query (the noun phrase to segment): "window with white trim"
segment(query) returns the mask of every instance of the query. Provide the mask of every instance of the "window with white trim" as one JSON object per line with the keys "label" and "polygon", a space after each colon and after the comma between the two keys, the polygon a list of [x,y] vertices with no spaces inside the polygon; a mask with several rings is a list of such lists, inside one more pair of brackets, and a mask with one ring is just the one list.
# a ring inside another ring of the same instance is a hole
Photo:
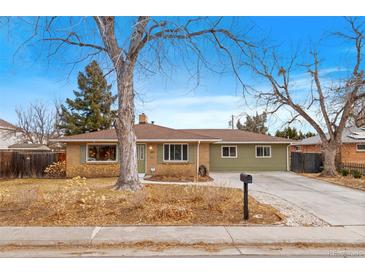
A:
{"label": "window with white trim", "polygon": [[271,146],[256,146],[256,158],[270,158],[271,156]]}
{"label": "window with white trim", "polygon": [[221,157],[224,158],[237,158],[237,146],[221,146]]}
{"label": "window with white trim", "polygon": [[163,149],[164,147],[163,156],[164,154],[163,158],[165,162],[170,162],[168,161],[175,162],[184,162],[188,161],[188,144],[164,144]]}
{"label": "window with white trim", "polygon": [[357,144],[357,151],[361,152],[365,152],[365,144]]}
{"label": "window with white trim", "polygon": [[112,145],[106,144],[88,144],[87,147],[87,162],[114,162],[118,159],[116,158],[117,152],[117,145],[111,144]]}

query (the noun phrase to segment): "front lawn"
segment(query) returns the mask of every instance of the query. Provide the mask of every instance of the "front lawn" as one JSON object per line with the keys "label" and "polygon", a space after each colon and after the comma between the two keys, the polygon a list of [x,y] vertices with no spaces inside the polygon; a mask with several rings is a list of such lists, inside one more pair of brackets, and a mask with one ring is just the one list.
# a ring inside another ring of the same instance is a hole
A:
{"label": "front lawn", "polygon": [[339,175],[334,177],[328,177],[320,176],[320,173],[302,173],[302,175],[308,177],[322,180],[339,185],[348,187],[365,191],[365,179],[364,177],[360,178],[355,178],[350,175],[350,174],[347,176],[343,176]]}
{"label": "front lawn", "polygon": [[[71,180],[59,179],[15,179],[0,182],[0,226],[94,226],[132,224],[159,224],[163,225],[176,224],[182,225],[195,224],[236,224],[243,223],[242,218],[242,193],[239,189],[219,188],[208,186],[157,185],[147,184],[142,190],[135,193],[112,190],[116,178],[90,179],[75,178]],[[250,214],[249,224],[268,224],[283,223],[284,217],[274,208],[269,205],[261,204],[251,197],[249,198]]]}

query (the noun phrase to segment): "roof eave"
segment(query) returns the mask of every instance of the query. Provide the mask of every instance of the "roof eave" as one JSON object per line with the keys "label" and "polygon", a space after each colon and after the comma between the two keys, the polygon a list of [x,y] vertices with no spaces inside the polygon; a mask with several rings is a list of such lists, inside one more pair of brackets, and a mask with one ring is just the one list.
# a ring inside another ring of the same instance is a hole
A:
{"label": "roof eave", "polygon": [[[221,139],[138,139],[135,141],[140,142],[199,142],[197,141],[204,142],[215,142],[223,140]],[[70,142],[118,142],[118,139],[70,139],[64,138],[66,139],[50,139],[51,142],[65,142],[63,143]]]}
{"label": "roof eave", "polygon": [[216,142],[216,144],[293,144],[293,142],[287,141],[218,141],[220,142]]}

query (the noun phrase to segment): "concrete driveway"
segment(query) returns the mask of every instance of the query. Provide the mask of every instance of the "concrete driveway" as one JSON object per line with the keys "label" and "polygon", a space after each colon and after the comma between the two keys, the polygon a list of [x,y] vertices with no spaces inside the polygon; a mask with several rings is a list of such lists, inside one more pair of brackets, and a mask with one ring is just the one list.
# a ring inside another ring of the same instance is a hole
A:
{"label": "concrete driveway", "polygon": [[[258,173],[252,172],[253,178],[253,184],[248,187],[254,197],[256,192],[261,192],[276,196],[312,214],[333,226],[348,226],[365,225],[365,192],[345,187],[339,186],[319,180],[304,177],[291,172],[262,172]],[[220,185],[232,187],[242,188],[242,184],[239,180],[239,173],[211,173],[210,175],[215,179],[215,183]]]}

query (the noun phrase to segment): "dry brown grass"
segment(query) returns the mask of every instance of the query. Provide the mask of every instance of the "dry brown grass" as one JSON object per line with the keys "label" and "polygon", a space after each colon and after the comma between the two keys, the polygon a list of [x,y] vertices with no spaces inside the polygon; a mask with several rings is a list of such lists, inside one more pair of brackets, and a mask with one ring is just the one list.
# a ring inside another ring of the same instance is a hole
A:
{"label": "dry brown grass", "polygon": [[345,177],[340,175],[333,177],[329,177],[319,176],[322,174],[318,173],[302,173],[301,175],[308,177],[317,179],[325,181],[339,185],[352,188],[361,190],[365,191],[365,178],[363,177],[359,179],[357,179],[349,175]]}
{"label": "dry brown grass", "polygon": [[203,182],[207,182],[214,181],[212,180],[214,179],[209,176],[203,176],[205,177],[200,176],[196,177],[197,176],[176,175],[152,175],[154,176],[144,178],[144,180],[148,181],[167,182],[196,182],[194,181]]}
{"label": "dry brown grass", "polygon": [[[0,182],[0,225],[5,226],[69,226],[139,224],[179,225],[198,224],[237,224],[242,223],[242,193],[239,189],[218,188],[210,186],[154,185],[147,185],[141,190],[135,193],[124,191],[115,191],[113,187],[115,180],[111,178],[95,179],[87,179],[78,177],[71,180],[53,179],[19,179]],[[250,197],[249,202],[251,217],[248,224],[269,224],[282,223],[284,218],[277,210],[268,205],[262,204]]]}

